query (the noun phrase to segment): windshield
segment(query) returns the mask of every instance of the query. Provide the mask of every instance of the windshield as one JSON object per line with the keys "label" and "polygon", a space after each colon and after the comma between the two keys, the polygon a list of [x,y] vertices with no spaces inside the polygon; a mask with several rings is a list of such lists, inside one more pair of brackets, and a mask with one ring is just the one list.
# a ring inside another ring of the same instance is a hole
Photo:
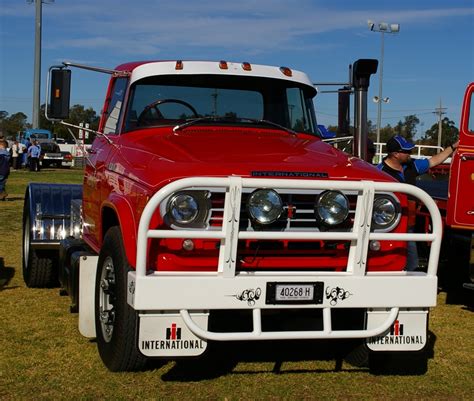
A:
{"label": "windshield", "polygon": [[56,153],[60,152],[60,150],[59,146],[55,143],[51,143],[43,142],[44,143],[40,143],[41,150],[44,154],[45,152],[52,153]]}
{"label": "windshield", "polygon": [[30,137],[32,139],[49,139],[50,135],[45,133],[33,133],[35,134],[31,134]]}
{"label": "windshield", "polygon": [[205,117],[218,117],[218,119],[204,119],[196,123],[205,124],[213,123],[239,125],[248,125],[255,124],[255,120],[266,120],[298,132],[317,134],[311,92],[291,82],[277,79],[234,76],[184,75],[182,76],[162,76],[145,78],[133,84],[130,91],[130,100],[125,121],[125,131],[146,127],[181,124],[194,119]]}

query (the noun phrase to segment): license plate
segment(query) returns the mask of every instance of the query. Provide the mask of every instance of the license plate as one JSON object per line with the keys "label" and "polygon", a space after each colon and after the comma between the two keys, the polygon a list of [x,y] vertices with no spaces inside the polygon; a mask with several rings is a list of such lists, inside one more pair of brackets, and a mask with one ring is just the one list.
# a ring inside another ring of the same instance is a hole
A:
{"label": "license plate", "polygon": [[322,304],[323,282],[288,283],[272,282],[267,284],[266,304]]}

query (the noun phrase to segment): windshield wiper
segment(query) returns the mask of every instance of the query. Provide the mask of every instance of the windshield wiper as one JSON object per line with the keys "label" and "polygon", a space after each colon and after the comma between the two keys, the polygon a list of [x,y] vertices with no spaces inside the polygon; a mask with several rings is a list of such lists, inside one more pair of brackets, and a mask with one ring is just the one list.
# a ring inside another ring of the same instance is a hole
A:
{"label": "windshield wiper", "polygon": [[215,121],[222,120],[226,119],[224,117],[216,116],[203,116],[205,117],[200,117],[192,119],[184,123],[176,125],[173,129],[173,132],[176,132],[190,126],[202,121]]}
{"label": "windshield wiper", "polygon": [[202,121],[237,121],[235,122],[244,121],[262,125],[269,125],[271,126],[287,132],[294,136],[298,135],[294,130],[290,129],[272,121],[263,119],[256,119],[244,117],[233,117],[211,116],[206,116],[193,119],[184,123],[177,125],[173,128],[173,133],[183,129]]}
{"label": "windshield wiper", "polygon": [[253,123],[260,124],[264,124],[272,126],[281,130],[283,130],[293,135],[293,136],[297,136],[297,132],[291,129],[274,122],[269,120],[261,119],[256,119],[244,117],[238,117],[234,119],[237,121],[247,121]]}

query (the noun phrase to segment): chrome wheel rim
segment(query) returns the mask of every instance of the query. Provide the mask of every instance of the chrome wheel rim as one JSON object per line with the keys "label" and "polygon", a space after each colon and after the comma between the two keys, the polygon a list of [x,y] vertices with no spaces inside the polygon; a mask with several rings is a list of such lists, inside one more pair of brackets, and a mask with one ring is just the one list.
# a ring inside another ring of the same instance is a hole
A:
{"label": "chrome wheel rim", "polygon": [[113,260],[109,255],[104,261],[101,273],[99,288],[99,316],[100,326],[103,337],[106,342],[110,342],[112,338],[115,319],[115,309],[114,305],[115,299],[115,272]]}
{"label": "chrome wheel rim", "polygon": [[30,220],[28,216],[25,221],[24,231],[23,238],[23,258],[24,266],[28,266],[28,259],[29,261],[30,248]]}

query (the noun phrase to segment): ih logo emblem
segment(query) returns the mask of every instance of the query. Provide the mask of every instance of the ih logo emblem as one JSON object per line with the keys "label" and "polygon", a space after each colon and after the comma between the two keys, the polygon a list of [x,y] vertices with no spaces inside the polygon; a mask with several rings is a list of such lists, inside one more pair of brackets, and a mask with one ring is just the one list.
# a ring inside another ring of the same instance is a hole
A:
{"label": "ih logo emblem", "polygon": [[390,335],[399,336],[403,336],[403,326],[405,325],[401,324],[397,319],[392,326],[390,330]]}
{"label": "ih logo emblem", "polygon": [[180,340],[181,338],[181,328],[177,328],[177,325],[174,323],[172,323],[171,328],[167,328],[166,331],[166,339],[169,340]]}

